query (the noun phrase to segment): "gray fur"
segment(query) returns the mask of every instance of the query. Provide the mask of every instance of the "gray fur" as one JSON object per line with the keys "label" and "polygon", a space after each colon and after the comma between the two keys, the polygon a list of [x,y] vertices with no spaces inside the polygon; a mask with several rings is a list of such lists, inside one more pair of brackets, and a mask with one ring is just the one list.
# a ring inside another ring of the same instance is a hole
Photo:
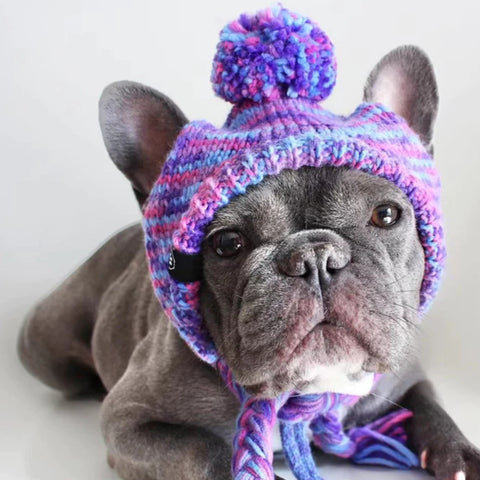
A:
{"label": "gray fur", "polygon": [[[415,412],[407,426],[412,445],[418,453],[428,450],[428,468],[441,480],[463,469],[469,480],[480,478],[480,453],[472,446],[438,404],[414,357],[419,297],[424,262],[411,205],[403,193],[389,182],[360,172],[334,168],[302,169],[269,177],[218,212],[210,226],[203,247],[204,265],[201,304],[207,328],[238,379],[253,395],[266,396],[295,388],[304,392],[355,388],[370,371],[386,373],[373,391],[345,414],[345,426],[364,424],[393,408],[391,402],[401,403]],[[102,404],[101,424],[108,451],[108,462],[124,480],[183,479],[230,479],[231,444],[239,405],[214,369],[198,359],[181,339],[161,309],[151,286],[140,226],[133,226],[117,234],[30,313],[19,336],[19,356],[30,373],[69,396],[94,392],[107,395]],[[122,82],[107,87],[100,102],[101,126],[108,152],[117,166],[130,179],[141,205],[145,200],[186,118],[166,96],[138,84]],[[382,101],[387,77],[397,99],[391,105],[404,115],[426,144],[430,144],[437,99],[435,81],[428,59],[412,47],[403,47],[386,56],[370,75],[365,91],[366,100]],[[219,258],[210,246],[211,238],[224,229],[240,230],[248,240],[246,249],[234,258]],[[374,207],[393,201],[402,211],[398,224],[382,230],[368,223]]]}
{"label": "gray fur", "polygon": [[135,82],[125,81],[111,83],[104,89],[99,102],[99,119],[104,142],[108,152],[115,165],[130,181],[138,201],[142,206],[160,172],[167,154],[172,147],[175,139],[181,129],[187,122],[186,117],[176,104],[165,95],[151,88]]}
{"label": "gray fur", "polygon": [[433,127],[438,109],[438,89],[432,65],[428,57],[422,50],[415,46],[402,46],[392,51],[384,57],[373,70],[368,78],[364,91],[364,101],[383,103],[405,118],[412,129],[416,132],[427,147],[432,148]]}
{"label": "gray fur", "polygon": [[[295,171],[284,171],[280,175],[268,178],[245,195],[235,198],[212,222],[210,229],[240,230],[250,241],[246,251],[233,259],[219,258],[206,242],[204,250],[204,287],[202,293],[203,313],[216,344],[233,369],[236,378],[258,394],[274,397],[283,391],[300,390],[315,366],[345,363],[345,374],[355,375],[361,372],[362,367],[398,370],[409,355],[418,322],[416,314],[424,263],[422,248],[418,239],[413,210],[406,196],[390,182],[360,172],[330,167],[320,169],[306,168]],[[284,272],[285,253],[290,257],[308,247],[315,253],[316,261],[321,264],[325,244],[333,247],[330,257],[346,256],[342,261],[343,268],[335,270],[329,282],[312,282],[304,275],[293,276]],[[369,224],[372,211],[378,204],[393,202],[403,208],[401,219],[394,227],[381,230]],[[287,362],[298,343],[318,324],[308,347]],[[330,385],[338,391],[340,386]]]}

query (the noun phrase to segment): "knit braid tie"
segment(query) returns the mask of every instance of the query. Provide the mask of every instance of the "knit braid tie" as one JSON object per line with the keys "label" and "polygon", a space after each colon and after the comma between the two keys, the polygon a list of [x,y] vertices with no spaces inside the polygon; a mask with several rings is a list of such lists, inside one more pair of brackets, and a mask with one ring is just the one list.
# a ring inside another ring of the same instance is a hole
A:
{"label": "knit braid tie", "polygon": [[256,400],[250,397],[242,405],[241,411],[237,421],[237,430],[234,439],[234,451],[232,459],[232,469],[235,480],[274,480],[272,440],[272,433],[276,418],[276,404],[275,400]]}
{"label": "knit braid tie", "polygon": [[321,480],[314,461],[308,435],[308,427],[313,419],[319,417],[319,414],[330,411],[332,407],[338,407],[340,403],[355,403],[356,397],[331,393],[316,395],[292,395],[278,413],[283,450],[287,461],[293,473],[298,480]]}
{"label": "knit braid tie", "polygon": [[284,450],[285,456],[290,468],[298,480],[322,480],[318,472],[314,461],[310,444],[308,437],[308,422],[291,423],[282,421],[280,424],[280,429],[282,444]]}
{"label": "knit braid tie", "polygon": [[407,438],[403,423],[414,415],[410,411],[403,409],[395,411],[365,426],[353,428],[345,433],[341,420],[342,410],[358,401],[358,397],[334,393],[311,395],[283,394],[275,399],[256,399],[248,395],[243,388],[234,381],[231,371],[221,359],[216,365],[226,384],[241,402],[241,407],[234,439],[234,450],[232,460],[232,472],[235,480],[274,480],[272,440],[272,433],[277,417],[280,422],[280,430],[283,450],[288,463],[297,480],[322,480],[314,461],[308,434],[308,426],[312,431],[315,445],[325,452],[345,458],[349,458],[356,463],[391,467],[405,469],[419,466],[418,457],[406,447]]}

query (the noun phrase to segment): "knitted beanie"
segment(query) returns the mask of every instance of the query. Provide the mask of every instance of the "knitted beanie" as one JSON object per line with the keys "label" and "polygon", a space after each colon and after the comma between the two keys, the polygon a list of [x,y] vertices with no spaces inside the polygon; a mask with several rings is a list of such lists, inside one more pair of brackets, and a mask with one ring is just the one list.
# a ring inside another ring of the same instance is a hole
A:
{"label": "knitted beanie", "polygon": [[223,127],[218,128],[205,121],[195,121],[186,125],[180,133],[147,202],[144,212],[146,247],[154,290],[169,318],[196,355],[218,369],[229,387],[241,401],[232,465],[234,480],[273,479],[271,433],[274,423],[279,419],[284,453],[298,480],[319,479],[311,454],[307,433],[308,427],[313,431],[315,444],[324,450],[362,463],[406,467],[419,465],[416,456],[405,447],[406,435],[400,424],[412,414],[402,409],[370,425],[344,432],[341,423],[341,415],[345,408],[357,401],[358,397],[333,393],[300,396],[287,393],[275,399],[261,400],[250,397],[236,382],[229,367],[220,356],[205,326],[200,312],[199,293],[201,282],[201,248],[206,228],[218,210],[269,175],[275,175],[286,169],[329,166],[346,167],[384,178],[392,182],[406,194],[414,208],[419,237],[425,253],[425,267],[421,293],[421,311],[426,309],[437,291],[445,257],[439,202],[439,179],[431,157],[418,137],[403,119],[380,104],[362,103],[349,117],[338,116],[322,108],[319,102],[327,98],[335,85],[336,67],[332,43],[322,30],[312,21],[278,6],[250,16],[243,15],[222,30],[214,61],[211,79],[216,93],[234,105]]}

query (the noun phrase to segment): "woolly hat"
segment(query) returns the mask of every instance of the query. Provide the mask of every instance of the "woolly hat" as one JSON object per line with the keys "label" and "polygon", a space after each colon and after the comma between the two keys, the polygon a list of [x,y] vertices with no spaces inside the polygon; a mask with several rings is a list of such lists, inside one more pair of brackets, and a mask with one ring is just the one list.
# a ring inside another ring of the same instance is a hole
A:
{"label": "woolly hat", "polygon": [[[345,395],[329,394],[293,398],[286,395],[269,403],[251,399],[235,382],[206,329],[200,313],[199,292],[201,279],[197,267],[201,264],[200,251],[206,228],[220,208],[268,175],[276,175],[284,169],[297,169],[303,167],[344,166],[387,179],[399,187],[411,201],[416,215],[419,237],[425,251],[425,269],[421,292],[421,309],[426,310],[437,291],[444,261],[444,248],[439,203],[439,179],[431,157],[418,137],[403,119],[380,104],[361,104],[349,117],[338,116],[322,108],[319,102],[327,98],[335,85],[336,67],[332,43],[322,30],[313,22],[278,6],[250,16],[243,15],[222,30],[214,61],[211,79],[216,93],[234,105],[223,127],[218,128],[204,121],[195,121],[186,125],[180,133],[147,202],[144,212],[146,247],[154,289],[166,313],[186,342],[201,359],[216,367],[242,402],[238,429],[248,429],[244,436],[237,434],[233,467],[235,478],[273,478],[267,432],[260,432],[260,441],[242,419],[254,410],[258,423],[269,429],[277,417],[284,420],[282,435],[285,453],[297,478],[319,478],[306,453],[298,450],[299,446],[310,451],[302,425],[310,423],[316,428],[318,442],[324,449],[346,457],[358,452],[358,442],[352,447],[352,437],[330,431],[330,440],[318,440],[322,432],[341,427],[338,422],[320,422],[321,418],[331,417],[339,405],[351,404],[355,400]],[[254,443],[238,445],[239,437]],[[395,466],[416,464],[410,456],[408,461]]]}

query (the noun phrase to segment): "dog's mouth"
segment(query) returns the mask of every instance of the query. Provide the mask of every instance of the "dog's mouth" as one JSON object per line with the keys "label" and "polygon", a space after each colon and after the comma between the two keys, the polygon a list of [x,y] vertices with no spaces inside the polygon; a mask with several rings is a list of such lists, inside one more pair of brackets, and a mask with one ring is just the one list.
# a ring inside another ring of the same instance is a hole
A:
{"label": "dog's mouth", "polygon": [[276,368],[271,371],[269,377],[253,383],[244,381],[243,385],[247,392],[254,396],[261,398],[270,398],[289,391],[301,394],[318,394],[328,392],[360,396],[368,394],[373,386],[374,372],[365,368],[369,363],[367,354],[355,339],[343,326],[335,325],[327,321],[322,321],[313,326],[310,330],[297,344],[293,349],[278,356]]}
{"label": "dog's mouth", "polygon": [[265,398],[293,391],[302,394],[308,394],[329,392],[361,396],[369,393],[373,385],[374,374],[395,370],[408,352],[407,346],[413,330],[405,320],[402,324],[404,313],[401,308],[393,307],[380,286],[374,285],[365,286],[365,282],[352,275],[345,275],[319,297],[302,283],[296,288],[288,283],[271,286],[278,294],[271,297],[259,296],[257,290],[242,288],[242,294],[235,305],[232,323],[237,325],[237,343],[232,343],[230,349],[225,351],[237,381],[252,395]]}

